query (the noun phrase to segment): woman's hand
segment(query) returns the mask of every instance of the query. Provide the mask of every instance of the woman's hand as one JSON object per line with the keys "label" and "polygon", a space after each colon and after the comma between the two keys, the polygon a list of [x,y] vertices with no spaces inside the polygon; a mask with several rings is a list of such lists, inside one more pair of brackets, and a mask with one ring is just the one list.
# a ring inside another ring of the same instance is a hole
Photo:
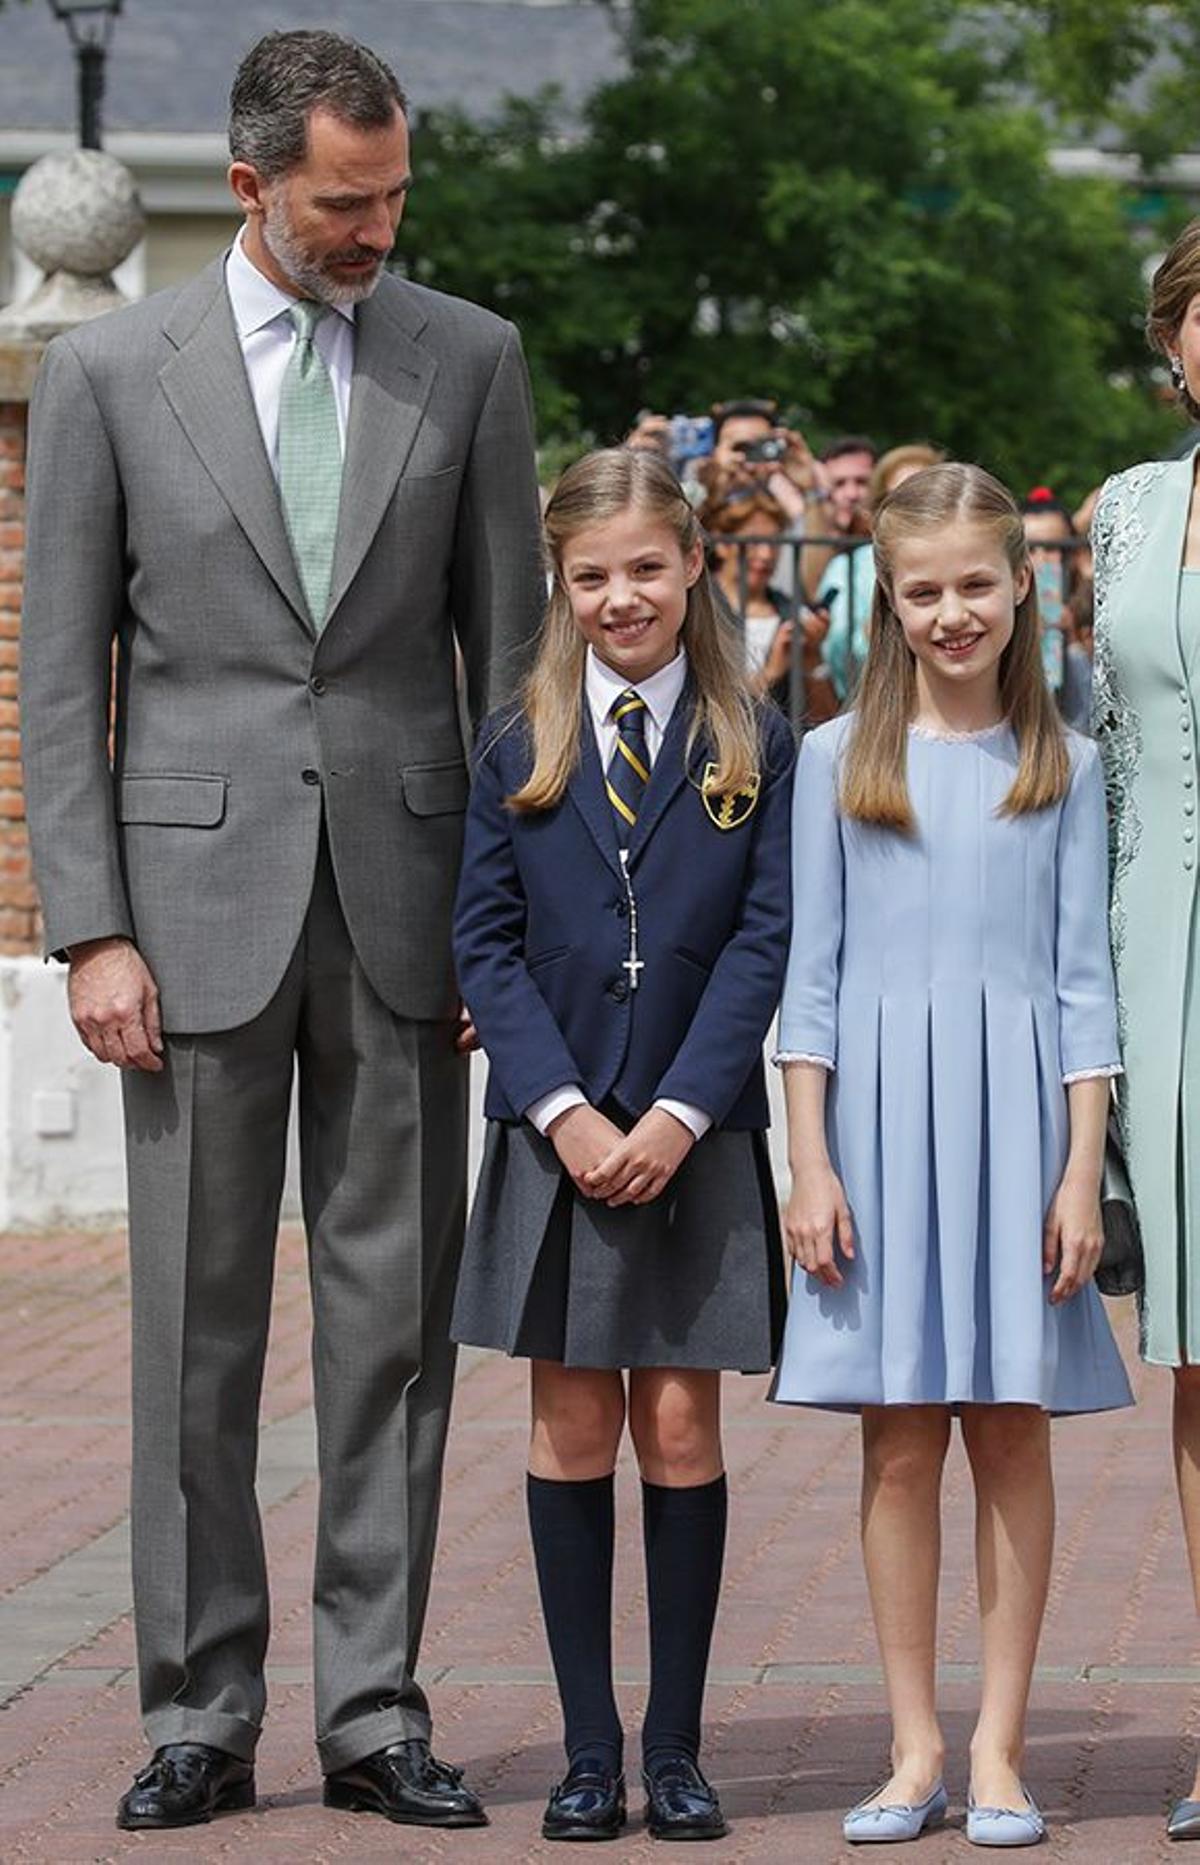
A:
{"label": "woman's hand", "polygon": [[838,1251],[849,1262],[855,1258],[852,1220],[843,1185],[827,1159],[800,1167],[794,1174],[791,1194],[782,1219],[786,1245],[794,1260],[806,1271],[830,1287],[841,1287],[845,1279],[835,1257]]}
{"label": "woman's hand", "polygon": [[623,1137],[614,1123],[588,1104],[580,1103],[567,1109],[550,1124],[547,1133],[561,1163],[581,1195],[594,1196],[588,1181],[588,1175],[609,1156]]}
{"label": "woman's hand", "polygon": [[1048,1299],[1056,1305],[1076,1295],[1093,1277],[1100,1258],[1103,1240],[1099,1193],[1094,1175],[1073,1176],[1069,1174],[1064,1176],[1052,1202],[1044,1229],[1043,1266],[1046,1276],[1058,1271]]}
{"label": "woman's hand", "polygon": [[589,1196],[603,1199],[612,1207],[628,1204],[645,1204],[659,1196],[696,1142],[691,1130],[667,1110],[652,1106],[639,1120],[628,1135],[617,1134],[617,1145],[585,1176],[580,1188]]}
{"label": "woman's hand", "polygon": [[815,647],[821,646],[829,632],[831,624],[831,613],[827,603],[816,606],[805,606],[801,613],[801,624],[806,645]]}
{"label": "woman's hand", "polygon": [[791,655],[795,624],[789,620],[781,622],[773,637],[761,674],[762,685],[767,688],[786,677],[790,669]]}

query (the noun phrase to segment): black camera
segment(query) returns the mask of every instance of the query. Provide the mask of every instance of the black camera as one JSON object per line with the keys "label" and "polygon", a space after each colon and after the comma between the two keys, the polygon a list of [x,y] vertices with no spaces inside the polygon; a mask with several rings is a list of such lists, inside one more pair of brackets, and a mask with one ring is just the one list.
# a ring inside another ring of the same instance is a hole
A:
{"label": "black camera", "polygon": [[735,443],[735,450],[740,451],[747,463],[777,463],[785,459],[788,449],[787,440],[777,436],[769,436],[757,441]]}

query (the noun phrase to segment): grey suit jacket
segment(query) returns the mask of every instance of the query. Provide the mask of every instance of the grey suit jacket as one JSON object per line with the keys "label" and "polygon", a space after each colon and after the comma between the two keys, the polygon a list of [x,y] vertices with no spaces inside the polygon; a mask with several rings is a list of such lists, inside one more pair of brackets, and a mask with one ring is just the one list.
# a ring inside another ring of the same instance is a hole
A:
{"label": "grey suit jacket", "polygon": [[[281,980],[308,905],[323,807],[341,899],[359,959],[384,1001],[405,1017],[445,1016],[454,1004],[448,935],[467,789],[453,648],[461,646],[470,712],[477,718],[511,688],[544,603],[528,384],[516,330],[481,308],[388,276],[360,309],[329,620],[318,639],[308,617],[217,260],[195,280],[56,339],[47,350],[31,408],[28,546],[21,675],[27,814],[50,954],[89,938],[122,933],[134,938],[158,979],[167,1029],[196,1032],[235,1027],[259,1013]],[[117,674],[112,762],[109,753],[110,673],[115,639]]]}

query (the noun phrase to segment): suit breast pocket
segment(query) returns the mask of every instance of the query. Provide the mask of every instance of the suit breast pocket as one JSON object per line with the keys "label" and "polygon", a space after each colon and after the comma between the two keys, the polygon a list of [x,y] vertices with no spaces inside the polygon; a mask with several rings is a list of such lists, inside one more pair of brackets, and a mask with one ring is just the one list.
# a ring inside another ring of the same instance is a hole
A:
{"label": "suit breast pocket", "polygon": [[397,482],[395,497],[402,501],[434,502],[456,497],[462,470],[460,465],[456,463],[430,472],[408,469],[402,474]]}

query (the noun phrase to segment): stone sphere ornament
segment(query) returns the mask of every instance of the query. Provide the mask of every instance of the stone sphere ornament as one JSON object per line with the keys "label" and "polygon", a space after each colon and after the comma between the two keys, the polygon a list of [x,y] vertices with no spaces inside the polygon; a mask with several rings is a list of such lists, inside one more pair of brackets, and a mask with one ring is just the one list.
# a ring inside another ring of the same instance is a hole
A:
{"label": "stone sphere ornament", "polygon": [[62,269],[85,277],[106,277],[131,254],[144,233],[145,218],[131,173],[117,159],[101,151],[77,149],[45,155],[25,172],[11,199],[11,228],[17,244],[47,275]]}
{"label": "stone sphere ornament", "polygon": [[38,342],[127,302],[110,275],[136,248],[145,231],[145,217],[132,175],[117,159],[99,150],[76,149],[43,156],[25,172],[12,197],[10,222],[14,242],[46,276],[27,299],[0,312],[0,334]]}

